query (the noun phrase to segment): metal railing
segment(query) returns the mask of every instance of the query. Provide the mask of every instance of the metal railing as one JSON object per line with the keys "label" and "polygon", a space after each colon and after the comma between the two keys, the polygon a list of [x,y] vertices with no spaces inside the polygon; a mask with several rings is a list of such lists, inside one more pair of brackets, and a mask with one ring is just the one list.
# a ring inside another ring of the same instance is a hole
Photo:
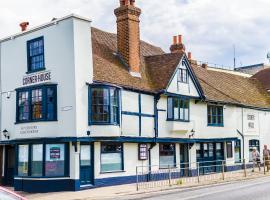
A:
{"label": "metal railing", "polygon": [[253,171],[253,163],[248,163],[244,160],[231,164],[232,165],[227,164],[225,160],[216,160],[214,161],[199,162],[187,163],[183,163],[175,165],[166,165],[138,166],[136,168],[136,184],[137,190],[144,189],[160,187],[178,185],[192,185],[206,182],[210,182],[222,180],[230,180],[242,178],[255,175],[259,173],[262,174],[266,174],[266,169],[265,162],[261,162],[261,172],[256,167],[255,174]]}

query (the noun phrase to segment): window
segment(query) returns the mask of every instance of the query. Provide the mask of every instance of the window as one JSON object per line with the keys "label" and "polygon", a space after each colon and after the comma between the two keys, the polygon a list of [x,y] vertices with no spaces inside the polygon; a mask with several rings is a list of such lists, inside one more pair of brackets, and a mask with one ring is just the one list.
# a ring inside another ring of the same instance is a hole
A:
{"label": "window", "polygon": [[233,156],[232,142],[227,142],[226,145],[227,154],[227,158],[232,158]]}
{"label": "window", "polygon": [[28,176],[28,157],[29,153],[28,155],[29,146],[27,145],[19,145],[18,148],[18,175],[21,176]]}
{"label": "window", "polygon": [[123,145],[120,143],[101,143],[101,172],[109,172],[120,171],[124,170],[123,167]]}
{"label": "window", "polygon": [[235,162],[241,162],[241,141],[240,140],[236,140],[235,143],[235,149],[234,147],[235,155]]}
{"label": "window", "polygon": [[198,159],[202,157],[202,154],[201,145],[202,144],[198,143],[196,145],[196,156]]}
{"label": "window", "polygon": [[252,161],[253,160],[252,157],[252,152],[255,147],[259,153],[260,151],[260,144],[259,140],[249,140],[249,160]]}
{"label": "window", "polygon": [[105,88],[101,87],[91,87],[90,90],[91,108],[90,119],[90,123],[93,124],[119,124],[119,89],[110,87]]}
{"label": "window", "polygon": [[68,160],[68,153],[67,155],[68,145],[66,144],[31,144],[27,145],[18,145],[18,176],[41,177],[62,177],[67,176],[68,172],[68,165],[66,164]]}
{"label": "window", "polygon": [[168,115],[167,113],[168,120],[181,121],[189,121],[189,99],[184,97],[168,97]]}
{"label": "window", "polygon": [[187,70],[185,69],[179,68],[178,75],[178,82],[187,83],[188,81]]}
{"label": "window", "polygon": [[65,145],[63,144],[47,144],[46,147],[46,152],[45,171],[45,175],[48,176],[64,176],[65,172]]}
{"label": "window", "polygon": [[159,147],[159,160],[160,168],[165,168],[172,167],[176,166],[175,155],[175,144],[160,144]]}
{"label": "window", "polygon": [[34,144],[36,145],[32,145],[32,149],[31,156],[32,158],[31,173],[32,176],[42,176],[43,170],[43,145],[41,144]]}
{"label": "window", "polygon": [[44,39],[43,37],[39,37],[39,38],[34,39],[27,42],[27,46],[28,62],[28,72],[38,71],[43,69],[45,68],[44,55]]}
{"label": "window", "polygon": [[223,106],[208,105],[207,107],[208,111],[208,126],[223,126]]}
{"label": "window", "polygon": [[17,123],[21,122],[36,121],[51,121],[56,120],[57,106],[57,98],[56,85],[45,85],[47,86],[42,86],[38,87],[21,89],[17,90]]}

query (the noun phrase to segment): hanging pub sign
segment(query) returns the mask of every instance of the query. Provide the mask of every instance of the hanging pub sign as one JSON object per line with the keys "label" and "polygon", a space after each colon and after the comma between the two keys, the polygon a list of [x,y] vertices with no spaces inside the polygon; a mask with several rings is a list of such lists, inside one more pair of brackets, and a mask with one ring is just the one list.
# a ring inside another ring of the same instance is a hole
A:
{"label": "hanging pub sign", "polygon": [[138,147],[138,159],[141,160],[147,160],[148,158],[148,151],[147,144],[139,144]]}

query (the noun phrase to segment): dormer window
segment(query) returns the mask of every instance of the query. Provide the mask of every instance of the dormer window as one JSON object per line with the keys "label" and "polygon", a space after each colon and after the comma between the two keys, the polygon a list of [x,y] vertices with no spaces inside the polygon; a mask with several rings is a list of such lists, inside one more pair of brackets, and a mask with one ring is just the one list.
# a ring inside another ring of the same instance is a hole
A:
{"label": "dormer window", "polygon": [[119,89],[114,87],[103,86],[97,85],[99,86],[92,86],[91,85],[89,95],[90,93],[90,104],[89,108],[90,108],[89,116],[90,120],[89,124],[93,124],[97,125],[101,124],[111,124],[118,125],[120,116],[119,109]]}
{"label": "dormer window", "polygon": [[32,72],[39,71],[45,69],[44,50],[44,39],[43,37],[39,37],[39,38],[34,39],[27,42],[27,52],[28,58],[27,56],[28,68],[28,72]]}

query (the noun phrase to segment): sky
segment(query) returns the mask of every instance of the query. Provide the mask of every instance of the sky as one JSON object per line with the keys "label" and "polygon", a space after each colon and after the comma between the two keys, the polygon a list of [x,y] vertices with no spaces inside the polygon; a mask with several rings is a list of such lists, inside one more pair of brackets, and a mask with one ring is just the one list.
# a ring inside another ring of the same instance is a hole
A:
{"label": "sky", "polygon": [[[236,50],[236,67],[260,63],[269,63],[266,57],[268,51],[270,51],[270,11],[270,0],[162,0],[136,0],[136,6],[142,9],[141,21],[140,25],[141,29],[141,39],[160,47],[165,51],[169,53],[169,48],[172,43],[172,37],[179,34],[183,35],[183,41],[186,47],[186,51],[191,51],[193,58],[197,60],[230,67],[233,67],[234,45]],[[48,22],[54,17],[58,18],[73,13],[92,19],[92,26],[111,32],[116,32],[116,19],[113,12],[115,8],[119,6],[119,0],[0,0],[0,38],[14,34],[20,31],[19,23],[23,21],[29,21],[32,27]]]}

